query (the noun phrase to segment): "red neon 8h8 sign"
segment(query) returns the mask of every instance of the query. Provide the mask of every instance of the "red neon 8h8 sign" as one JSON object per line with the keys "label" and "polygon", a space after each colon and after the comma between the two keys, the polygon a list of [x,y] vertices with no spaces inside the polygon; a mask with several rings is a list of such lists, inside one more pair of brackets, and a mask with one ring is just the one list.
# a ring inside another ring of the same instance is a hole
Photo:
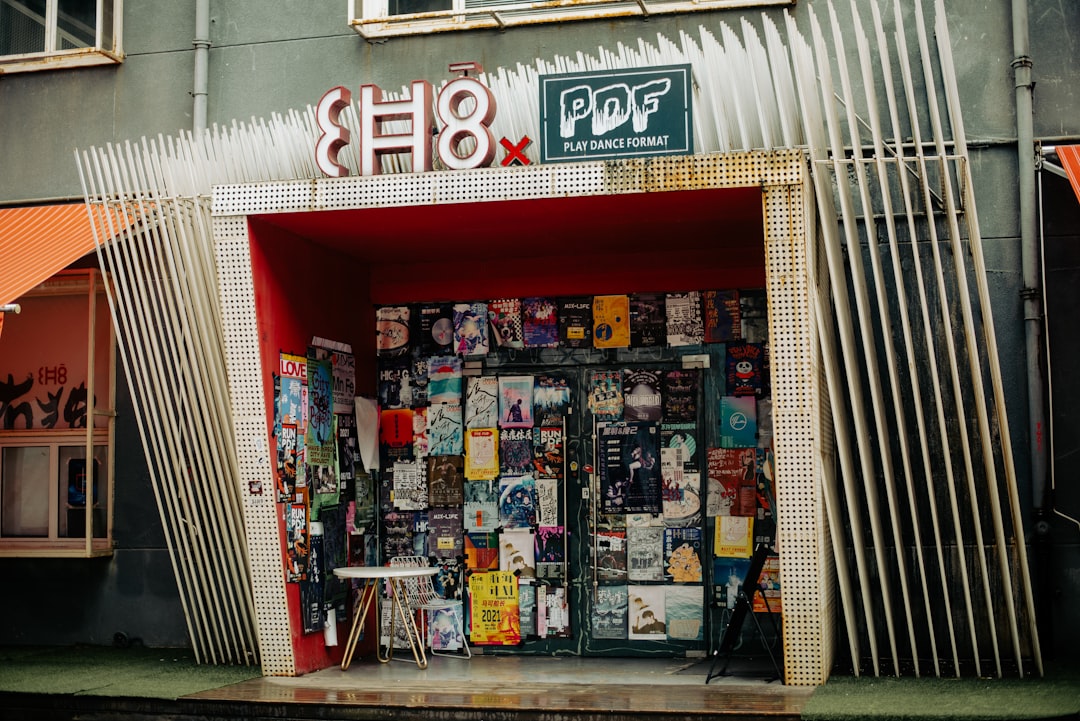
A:
{"label": "red neon 8h8 sign", "polygon": [[[362,176],[379,174],[381,156],[390,153],[410,153],[414,171],[432,170],[432,138],[436,131],[433,105],[437,108],[442,129],[438,131],[437,151],[442,164],[449,169],[471,169],[490,165],[495,155],[495,142],[489,127],[496,114],[496,102],[490,90],[477,79],[466,75],[453,80],[442,89],[433,103],[434,90],[430,82],[419,80],[411,82],[411,99],[396,101],[383,101],[381,88],[371,83],[360,87],[359,114],[360,144],[358,165]],[[340,114],[351,102],[351,91],[338,85],[325,93],[317,106],[316,117],[321,134],[316,147],[316,161],[321,171],[329,177],[345,177],[349,171],[338,159],[339,152],[351,142],[351,132],[340,123]],[[394,134],[384,133],[382,128],[385,121],[408,120],[409,131]],[[461,152],[462,142],[468,138],[474,139],[474,148],[466,153]],[[472,63],[451,66],[453,70],[468,65],[468,69],[480,69]],[[468,113],[462,113],[462,107],[470,107]]]}

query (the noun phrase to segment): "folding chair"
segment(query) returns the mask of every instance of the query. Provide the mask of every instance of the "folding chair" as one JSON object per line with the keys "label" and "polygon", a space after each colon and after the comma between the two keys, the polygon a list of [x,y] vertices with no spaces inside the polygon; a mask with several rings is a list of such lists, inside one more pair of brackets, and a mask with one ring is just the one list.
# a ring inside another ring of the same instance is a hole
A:
{"label": "folding chair", "polygon": [[[424,615],[424,626],[429,629],[433,617],[443,611],[449,611],[452,616],[454,632],[461,643],[461,653],[437,650],[431,642],[431,632],[427,633],[432,654],[458,658],[471,658],[471,652],[463,626],[463,604],[461,600],[444,598],[434,590],[431,575],[414,579],[406,579],[405,582],[410,608],[413,612],[421,611]],[[431,564],[426,556],[401,556],[390,559],[389,563],[390,567],[427,567]]]}

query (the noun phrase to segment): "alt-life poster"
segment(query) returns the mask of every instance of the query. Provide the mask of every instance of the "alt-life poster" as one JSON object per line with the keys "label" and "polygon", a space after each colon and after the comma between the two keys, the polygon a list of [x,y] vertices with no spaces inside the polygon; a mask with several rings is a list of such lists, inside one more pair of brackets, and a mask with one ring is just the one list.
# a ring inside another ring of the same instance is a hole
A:
{"label": "alt-life poster", "polygon": [[664,372],[664,378],[662,395],[663,405],[663,418],[665,423],[690,422],[696,422],[699,408],[699,395],[701,383],[701,370],[694,368],[685,369],[670,369]]}
{"label": "alt-life poster", "polygon": [[659,425],[647,422],[631,422],[627,423],[600,423],[598,429],[600,486],[603,513],[611,514],[644,513],[662,513],[660,464]]}
{"label": "alt-life poster", "polygon": [[663,551],[663,542],[664,526],[629,526],[627,530],[627,558],[628,580],[637,582],[654,581],[662,581],[664,576]]}
{"label": "alt-life poster", "polygon": [[504,476],[518,476],[530,473],[533,466],[533,428],[502,428],[499,432],[499,442],[500,474]]}
{"label": "alt-life poster", "polygon": [[429,360],[428,369],[428,400],[430,404],[443,403],[460,403],[462,396],[462,359],[457,357],[433,357]]}
{"label": "alt-life poster", "polygon": [[535,481],[530,475],[520,477],[500,477],[499,482],[499,521],[504,528],[526,528],[536,524],[536,505]]}
{"label": "alt-life poster", "polygon": [[626,584],[618,586],[600,586],[596,588],[591,620],[592,634],[593,638],[601,639],[626,639],[628,631],[628,597]]}
{"label": "alt-life poster", "polygon": [[429,503],[433,506],[447,507],[461,505],[463,501],[464,457],[460,455],[447,455],[445,456],[429,456],[426,460],[427,467]]}
{"label": "alt-life poster", "polygon": [[317,360],[309,358],[307,362],[308,396],[308,422],[305,440],[305,450],[307,463],[324,467],[332,465],[336,440],[333,436],[333,387],[332,364],[330,360]]}
{"label": "alt-life poster", "polygon": [[756,402],[754,396],[723,396],[720,400],[720,418],[721,446],[725,448],[736,448],[753,447],[757,445]]}
{"label": "alt-life poster", "polygon": [[729,395],[738,396],[752,395],[759,396],[763,394],[764,388],[764,348],[761,344],[747,343],[729,343],[726,347],[726,387]]}
{"label": "alt-life poster", "polygon": [[563,433],[562,425],[557,427],[541,427],[533,429],[533,470],[538,478],[560,479],[564,476]]}
{"label": "alt-life poster", "polygon": [[559,339],[561,346],[568,348],[589,348],[593,347],[592,338],[593,321],[592,310],[592,296],[580,296],[578,297],[563,297],[558,299]]}

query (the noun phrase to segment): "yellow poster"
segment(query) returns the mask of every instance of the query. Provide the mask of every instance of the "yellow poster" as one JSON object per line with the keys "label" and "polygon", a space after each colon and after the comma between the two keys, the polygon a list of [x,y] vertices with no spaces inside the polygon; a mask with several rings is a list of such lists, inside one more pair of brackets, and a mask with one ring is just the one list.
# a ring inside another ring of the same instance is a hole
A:
{"label": "yellow poster", "polygon": [[499,473],[498,436],[497,430],[492,428],[484,428],[474,429],[470,428],[465,431],[465,454],[464,470],[465,478],[469,480],[489,480],[497,478]]}
{"label": "yellow poster", "polygon": [[753,517],[745,516],[717,516],[714,543],[714,556],[732,558],[750,558],[753,550]]}
{"label": "yellow poster", "polygon": [[470,641],[475,644],[484,645],[515,645],[521,642],[518,585],[518,579],[513,573],[507,572],[472,573],[468,579],[471,602],[471,626]]}
{"label": "yellow poster", "polygon": [[627,348],[630,344],[629,297],[625,295],[612,295],[608,296],[595,296],[593,300],[593,330],[594,334],[593,345],[597,348]]}

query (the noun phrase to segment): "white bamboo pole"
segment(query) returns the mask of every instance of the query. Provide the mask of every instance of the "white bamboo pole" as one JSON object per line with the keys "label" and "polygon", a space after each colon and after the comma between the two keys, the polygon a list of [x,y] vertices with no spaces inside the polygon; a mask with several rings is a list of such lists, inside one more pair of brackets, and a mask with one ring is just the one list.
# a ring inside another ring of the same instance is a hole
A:
{"label": "white bamboo pole", "polygon": [[[882,182],[890,233],[890,250],[894,273],[893,281],[897,292],[898,314],[901,320],[911,390],[923,464],[922,469],[936,549],[941,590],[955,673],[959,673],[959,662],[947,573],[945,568],[934,481],[927,426],[923,408],[922,384],[914,350],[913,332],[908,314],[911,307],[907,293],[899,250],[899,238],[892,218],[891,185],[885,175]],[[925,341],[930,351],[934,388],[938,388],[937,365],[923,282],[921,263],[918,258],[917,232],[911,200],[912,193],[908,179],[901,132],[889,50],[878,5],[876,0],[871,4],[887,103],[894,142],[893,153],[899,168],[897,172],[903,202],[909,242],[915,259],[914,267],[919,287]],[[927,601],[927,615],[936,674],[940,676],[941,672],[932,615],[929,606],[929,593],[924,574],[923,591]],[[912,511],[917,549],[922,563],[921,538],[914,501]],[[885,146],[874,149],[881,168]],[[908,491],[913,501],[917,495],[912,483]],[[867,83],[867,92],[873,94],[873,87]],[[870,121],[878,123],[876,111]],[[876,97],[870,103],[876,105]],[[945,458],[950,457],[946,449]],[[905,471],[911,479],[911,472]]]}
{"label": "white bamboo pole", "polygon": [[[983,319],[983,331],[988,351],[987,360],[990,372],[1001,441],[1004,470],[1020,570],[1021,584],[1029,626],[1029,633],[1037,672],[1041,677],[1044,672],[1029,570],[1023,531],[1023,526],[1001,370],[988,286],[986,282],[987,275],[969,165],[963,163],[963,176],[959,181],[962,194],[961,203],[967,210],[965,216],[969,229],[969,242]],[[944,4],[939,0],[936,4],[936,32],[946,96],[957,153],[964,158],[968,158],[968,152],[945,13]],[[1018,647],[1013,650],[1019,654]]]}
{"label": "white bamboo pole", "polygon": [[[1023,669],[1019,643],[1018,624],[1012,589],[1011,571],[1009,566],[998,492],[997,471],[993,447],[976,330],[967,278],[965,252],[961,244],[954,187],[944,145],[942,122],[936,98],[936,83],[930,69],[930,54],[921,0],[916,0],[919,21],[917,27],[920,49],[923,56],[924,75],[930,101],[929,106],[936,148],[942,159],[942,172],[947,220],[958,284],[958,292],[963,320],[977,418],[979,423],[983,465],[989,490],[988,495],[1000,570],[1007,593],[1003,594],[1005,598],[1008,626],[1019,671],[1023,676]],[[998,676],[1003,675],[995,630],[993,603],[987,575],[984,570],[984,592],[987,597],[987,612],[990,617],[991,630]],[[973,514],[977,509],[974,482],[972,484]],[[997,349],[989,349],[988,355],[994,355]],[[981,532],[981,524],[976,522],[977,532]]]}
{"label": "white bamboo pole", "polygon": [[[131,219],[125,217],[123,207],[116,202],[117,221],[110,212],[103,213],[107,224],[102,236],[113,239],[110,243],[100,237],[96,238],[99,260],[118,287],[118,293],[109,295],[111,308],[118,327],[118,335],[123,341],[121,347],[145,455],[157,471],[151,474],[152,486],[164,528],[166,541],[189,633],[198,662],[203,662],[208,652],[201,631],[205,611],[190,590],[186,579],[191,575],[191,553],[189,539],[177,530],[179,517],[175,496],[171,493],[173,465],[166,462],[169,443],[162,437],[170,431],[162,422],[147,395],[157,371],[147,360],[148,343],[141,339],[133,316],[132,305],[137,290],[132,287],[127,263],[122,260],[121,247],[130,243]],[[99,151],[86,157],[85,191],[88,198],[99,186],[101,202],[105,208],[109,196],[118,196],[105,182],[111,178],[107,153]]]}
{"label": "white bamboo pole", "polygon": [[[854,334],[849,303],[847,298],[838,233],[838,222],[833,200],[832,185],[825,170],[828,160],[820,100],[816,93],[818,84],[812,50],[799,33],[790,14],[786,13],[788,36],[792,48],[797,90],[812,162],[811,173],[822,221],[820,227],[833,297],[833,307],[839,329],[842,355],[846,358],[853,358]],[[864,537],[862,517],[858,509],[860,495],[855,481],[858,471],[852,455],[865,456],[861,465],[866,466],[865,454],[859,454],[859,447],[866,444],[865,434],[856,419],[856,447],[847,452],[846,430],[840,430],[840,422],[835,423],[841,463],[841,473],[847,498],[848,520],[854,540],[852,544],[856,559],[856,569],[875,677],[880,674],[880,660],[876,634],[873,628],[873,600],[875,594],[871,587],[865,545],[859,541]],[[845,385],[850,396],[853,416],[860,416],[864,405],[860,381],[851,363],[844,363]],[[833,549],[837,557],[846,551],[842,545]]]}
{"label": "white bamboo pole", "polygon": [[[187,420],[189,434],[199,439],[197,463],[204,472],[196,474],[196,486],[204,500],[205,520],[218,544],[211,556],[225,593],[218,603],[227,602],[232,614],[228,618],[241,621],[251,615],[241,614],[237,606],[237,596],[246,596],[247,558],[236,545],[243,535],[243,525],[237,514],[240,504],[234,481],[239,477],[234,456],[225,450],[233,446],[229,423],[222,406],[209,400],[227,397],[222,371],[224,364],[219,352],[223,341],[220,330],[213,320],[219,317],[213,295],[205,291],[216,286],[216,278],[207,266],[205,252],[193,257],[186,241],[184,215],[197,222],[200,215],[196,207],[188,214],[175,199],[162,201],[163,215],[163,250],[172,286],[173,314],[179,321],[184,337],[202,338],[202,342],[190,342],[182,345],[186,352],[180,356],[180,376],[186,377],[191,405]],[[161,167],[155,167],[158,157],[143,141],[144,157],[150,167],[146,169],[162,182]],[[240,639],[234,624],[229,622],[236,657],[244,658],[248,649]],[[148,178],[144,176],[138,179],[148,186]]]}
{"label": "white bamboo pole", "polygon": [[[132,399],[144,455],[154,470],[151,475],[151,485],[160,518],[165,519],[172,515],[171,507],[163,503],[160,480],[164,477],[158,455],[151,452],[151,430],[143,418],[141,396],[136,389],[146,375],[140,357],[133,353],[133,338],[122,330],[126,313],[121,301],[126,282],[122,274],[116,273],[112,258],[121,231],[114,223],[106,205],[104,187],[99,196],[98,183],[94,182],[95,173],[88,153],[83,152],[81,164],[76,152],[76,162],[84,195],[87,199],[92,231],[100,266],[109,274],[110,281],[104,284],[108,304],[117,329],[118,345]],[[177,557],[173,534],[167,526],[164,533],[169,559],[180,592],[180,599],[189,638],[192,639],[197,661],[201,658],[201,647],[197,642],[192,624],[189,599],[183,591],[184,586]],[[121,293],[114,292],[113,283],[120,285]],[[102,211],[95,219],[94,208]]]}
{"label": "white bamboo pole", "polygon": [[[168,316],[169,300],[160,278],[167,271],[159,266],[155,249],[162,247],[157,216],[161,209],[146,203],[137,194],[132,203],[139,223],[150,243],[144,244],[136,233],[131,236],[129,247],[130,267],[134,270],[133,295],[136,319],[144,340],[155,352],[150,367],[156,371],[158,385],[154,399],[161,409],[161,415],[176,445],[168,450],[175,472],[173,489],[179,499],[183,514],[178,529],[190,537],[193,550],[194,576],[188,579],[204,610],[203,635],[207,638],[213,664],[226,657],[220,637],[213,630],[220,625],[220,610],[206,598],[216,595],[216,580],[211,572],[212,564],[208,554],[198,495],[193,485],[191,475],[194,469],[187,455],[189,447],[183,415],[189,403],[181,380],[176,373],[178,363],[176,341],[178,337],[175,320]],[[110,145],[108,149],[115,185],[122,195],[125,188],[134,188],[128,169],[119,157],[120,150]]]}
{"label": "white bamboo pole", "polygon": [[[911,521],[917,525],[917,517],[910,494],[911,466],[900,379],[894,354],[889,348],[893,335],[885,278],[880,259],[871,189],[861,148],[862,144],[855,109],[857,99],[853,92],[846,62],[840,62],[839,68],[852,150],[852,160],[858,184],[866,240],[876,294],[878,322],[882,334],[896,432],[900,446],[902,467],[909,487],[909,500],[912,504]],[[916,677],[921,676],[919,656],[912,615],[904,541],[901,533],[902,513],[896,490],[895,472],[886,413],[886,400],[879,397],[875,402],[875,417],[884,470],[884,481],[909,643]],[[864,86],[871,89],[875,81],[869,56],[868,43],[856,8],[852,4],[852,19],[863,72]],[[866,293],[866,274],[857,245],[855,250],[849,247],[849,257],[853,270],[856,297]],[[834,4],[830,1],[828,5],[837,57],[846,57],[846,51]],[[886,204],[885,218],[888,225],[892,222],[891,205],[887,192],[887,180],[879,175],[879,193]],[[918,552],[918,573],[925,589],[925,573],[922,566],[921,549],[916,536],[916,548]],[[865,322],[864,343],[873,343],[870,322]],[[877,118],[876,102],[867,97],[868,111],[872,118]],[[875,126],[872,136],[876,147],[881,145],[879,128]],[[874,356],[873,375],[877,374],[876,353],[868,349],[866,354]],[[845,226],[857,227],[856,218],[845,218]],[[865,301],[867,311],[870,305],[868,297]],[[896,231],[890,225],[888,229],[891,234]],[[883,393],[878,383],[876,392]],[[872,395],[876,385],[871,385]]]}
{"label": "white bamboo pole", "polygon": [[[852,264],[854,296],[862,346],[856,344],[853,329],[844,351],[846,361],[863,358],[871,399],[870,407],[881,444],[882,459],[887,475],[891,474],[891,462],[886,440],[888,436],[882,419],[880,381],[877,366],[865,287],[857,270],[861,268],[860,249],[855,225],[857,221],[846,179],[845,149],[840,134],[839,120],[833,100],[835,94],[829,69],[830,65],[824,37],[812,6],[810,15],[815,44],[820,87],[833,159],[831,163],[841,210],[842,223],[848,260]],[[866,496],[888,639],[895,673],[900,671],[892,604],[892,590],[884,550],[885,540],[881,524],[872,441],[864,424],[857,417],[855,425],[861,451],[862,485]],[[832,250],[838,262],[832,269],[834,300],[838,307],[848,294],[841,247]],[[853,409],[864,410],[861,386],[851,383]],[[855,405],[856,387],[860,403]]]}
{"label": "white bamboo pole", "polygon": [[[922,194],[922,202],[927,221],[941,315],[941,329],[946,342],[946,356],[955,396],[954,403],[957,414],[964,466],[969,479],[971,475],[970,447],[962,398],[960,391],[955,347],[948,310],[948,296],[945,288],[933,202],[929,186],[928,163],[922,143],[918,114],[920,106],[915,101],[913,82],[900,10],[898,5],[895,9],[897,41],[908,112],[915,144],[915,155]],[[962,529],[951,458],[945,457],[942,464],[945,469],[957,546],[956,551],[965,603],[967,623],[977,675],[981,675],[981,663]],[[948,430],[943,401],[939,393],[937,397],[940,431],[944,450],[949,448]],[[936,364],[931,363],[935,385],[940,388],[936,375]],[[927,323],[928,337],[932,336],[935,326]],[[917,242],[912,248],[917,254]],[[917,257],[916,268],[920,267]]]}

